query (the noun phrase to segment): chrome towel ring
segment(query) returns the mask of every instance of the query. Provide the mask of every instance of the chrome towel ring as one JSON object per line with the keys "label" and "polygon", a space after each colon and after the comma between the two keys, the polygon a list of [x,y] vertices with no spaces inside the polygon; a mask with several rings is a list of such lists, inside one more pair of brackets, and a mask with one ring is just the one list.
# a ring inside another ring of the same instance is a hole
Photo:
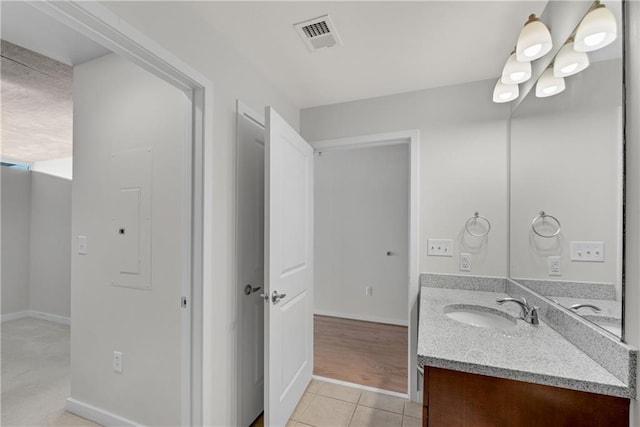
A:
{"label": "chrome towel ring", "polygon": [[[561,225],[558,219],[552,215],[546,214],[544,211],[540,211],[538,216],[534,218],[531,224],[531,227],[534,233],[539,236],[545,238],[551,238],[556,236],[560,233],[561,229]],[[555,232],[551,234],[543,234],[539,232],[536,228],[536,223],[541,219],[543,224],[547,219],[549,219],[556,223],[556,228],[557,228]]]}
{"label": "chrome towel ring", "polygon": [[[477,237],[483,237],[487,236],[490,231],[491,227],[491,223],[486,217],[480,216],[478,212],[475,212],[473,216],[468,219],[465,224],[465,228],[466,232],[472,236]],[[482,221],[486,222],[486,231],[483,233],[476,233],[472,232],[469,228],[470,224],[473,222],[474,224],[478,222],[478,220],[482,220]]]}

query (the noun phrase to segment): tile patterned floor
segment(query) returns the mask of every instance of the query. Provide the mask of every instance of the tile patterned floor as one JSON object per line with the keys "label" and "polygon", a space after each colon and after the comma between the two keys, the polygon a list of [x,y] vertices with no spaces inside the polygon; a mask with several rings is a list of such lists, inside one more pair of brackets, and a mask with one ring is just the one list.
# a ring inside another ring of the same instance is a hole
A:
{"label": "tile patterned floor", "polygon": [[422,408],[420,404],[403,399],[387,395],[316,380],[312,381],[291,417],[287,427],[339,427],[344,426],[379,427],[421,427]]}

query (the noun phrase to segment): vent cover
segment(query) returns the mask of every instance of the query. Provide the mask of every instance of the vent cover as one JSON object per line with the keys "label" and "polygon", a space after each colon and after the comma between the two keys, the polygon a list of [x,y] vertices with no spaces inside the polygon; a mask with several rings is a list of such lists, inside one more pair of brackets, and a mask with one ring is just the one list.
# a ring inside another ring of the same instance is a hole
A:
{"label": "vent cover", "polygon": [[315,52],[321,49],[333,47],[339,45],[343,45],[336,31],[335,26],[329,15],[324,15],[319,17],[295,24],[293,25],[303,40],[310,52]]}

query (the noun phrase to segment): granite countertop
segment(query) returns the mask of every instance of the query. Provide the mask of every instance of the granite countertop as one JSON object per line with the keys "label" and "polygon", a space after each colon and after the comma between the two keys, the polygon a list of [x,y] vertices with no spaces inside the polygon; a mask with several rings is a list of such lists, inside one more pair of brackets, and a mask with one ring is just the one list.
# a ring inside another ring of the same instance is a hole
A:
{"label": "granite countertop", "polygon": [[420,366],[429,366],[485,375],[621,397],[632,397],[629,387],[597,363],[542,321],[537,327],[518,319],[516,327],[506,330],[472,326],[453,320],[444,314],[443,307],[452,304],[467,304],[491,307],[516,317],[520,314],[519,305],[512,303],[497,305],[496,299],[510,297],[504,293],[425,287],[421,288],[419,320],[418,359]]}

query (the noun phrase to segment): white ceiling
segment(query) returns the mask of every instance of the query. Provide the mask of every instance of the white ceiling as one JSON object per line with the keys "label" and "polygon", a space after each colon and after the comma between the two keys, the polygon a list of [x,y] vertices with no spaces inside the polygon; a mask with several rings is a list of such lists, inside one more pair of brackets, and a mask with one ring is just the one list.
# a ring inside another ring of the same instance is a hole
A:
{"label": "white ceiling", "polygon": [[[319,2],[193,2],[184,4],[242,53],[298,106],[303,108],[494,78],[498,77],[522,27],[531,13],[541,15],[547,0],[505,1]],[[310,53],[294,29],[292,24],[329,13],[342,40],[343,46]]]}
{"label": "white ceiling", "polygon": [[[273,85],[277,87],[299,108],[304,108],[476,81],[497,78],[527,18],[531,13],[542,14],[548,0],[450,1],[288,1],[282,2],[260,1],[217,1],[173,2],[170,7],[181,9],[194,25],[205,24],[212,37],[222,37],[252,63]],[[2,38],[70,65],[75,65],[108,53],[106,49],[72,31],[25,3],[2,1]],[[295,23],[329,13],[344,45],[310,54],[293,27]],[[114,9],[125,10],[129,7],[146,8],[153,12],[154,2],[124,2]],[[201,50],[206,53],[206,39],[202,39]]]}
{"label": "white ceiling", "polygon": [[1,23],[0,30],[1,38],[14,44],[48,57],[67,65],[74,66],[110,53],[107,49],[74,31],[23,1],[1,1]]}

